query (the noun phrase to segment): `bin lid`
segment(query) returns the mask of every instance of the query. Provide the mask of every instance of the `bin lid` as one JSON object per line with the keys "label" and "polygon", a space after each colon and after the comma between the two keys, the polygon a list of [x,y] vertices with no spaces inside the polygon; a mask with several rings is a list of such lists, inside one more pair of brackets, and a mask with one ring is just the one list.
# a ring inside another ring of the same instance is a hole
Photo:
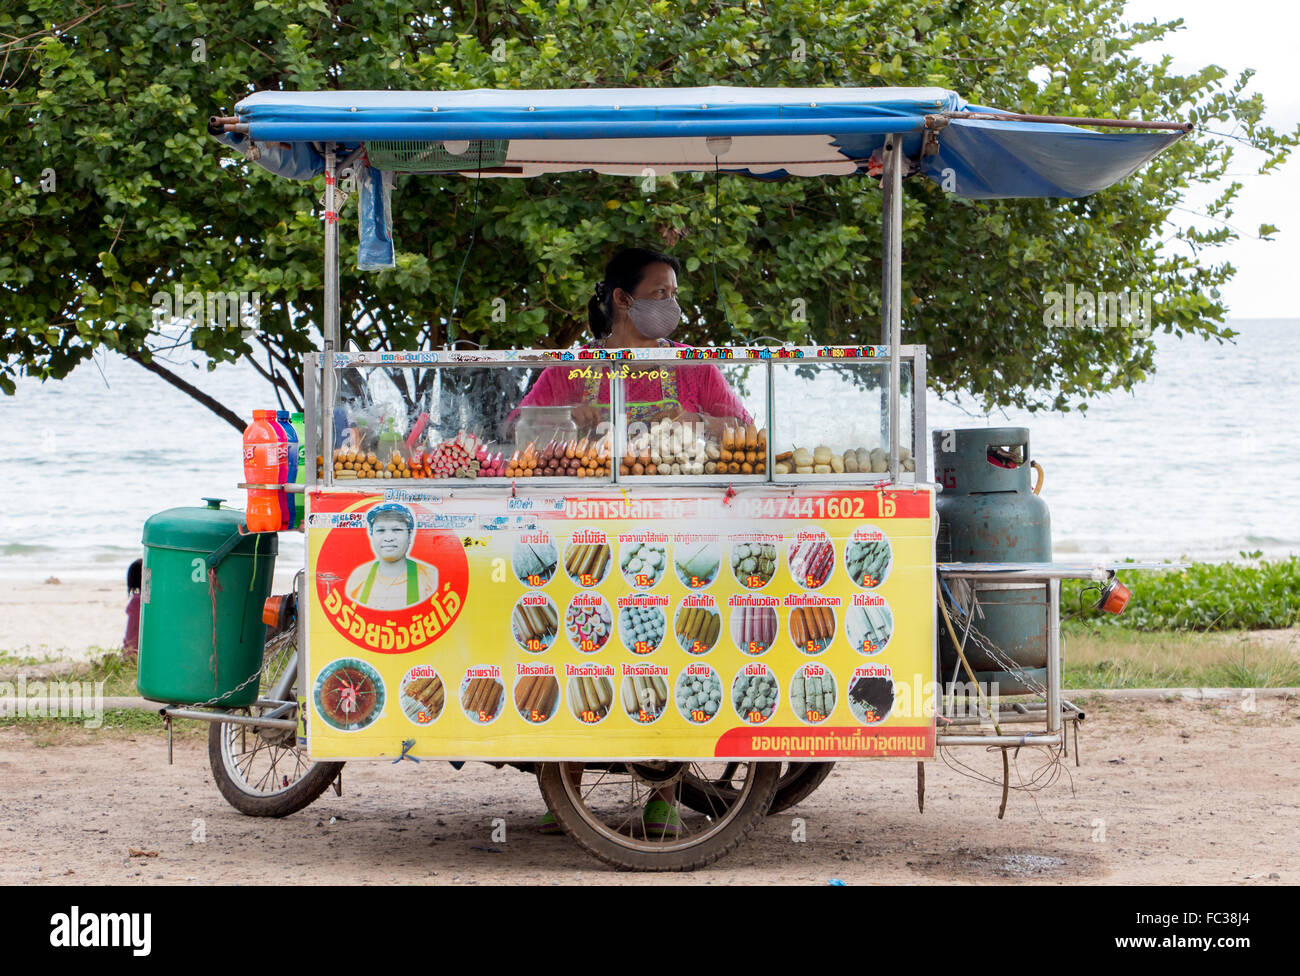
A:
{"label": "bin lid", "polygon": [[[148,547],[178,549],[206,554],[212,553],[230,538],[244,522],[243,511],[213,507],[210,502],[208,507],[181,507],[169,509],[150,516],[143,525],[142,543]],[[232,549],[232,554],[255,555],[275,555],[278,551],[278,539],[275,533],[248,534]]]}

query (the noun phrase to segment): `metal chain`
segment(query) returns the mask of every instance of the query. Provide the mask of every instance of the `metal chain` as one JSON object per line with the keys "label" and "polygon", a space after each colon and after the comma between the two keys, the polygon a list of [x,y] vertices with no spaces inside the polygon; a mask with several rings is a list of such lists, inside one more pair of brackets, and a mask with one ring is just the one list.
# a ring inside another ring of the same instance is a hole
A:
{"label": "metal chain", "polygon": [[208,707],[216,707],[221,700],[234,696],[244,689],[253,681],[261,677],[271,657],[279,653],[283,646],[293,635],[294,631],[290,630],[278,635],[287,639],[280,641],[270,652],[265,654],[263,659],[256,670],[237,687],[214,697],[204,702],[193,704],[187,707],[203,708]]}
{"label": "metal chain", "polygon": [[255,679],[260,678],[262,671],[262,666],[259,666],[258,670],[256,671],[235,688],[219,695],[215,696],[204,702],[196,703],[186,707],[193,707],[200,708],[212,706],[217,706],[220,701],[236,694],[244,689]]}
{"label": "metal chain", "polygon": [[[967,647],[972,643],[987,654],[1007,672],[1016,676],[1027,686],[1033,689],[1037,697],[1042,697],[1045,701],[1047,691],[1046,686],[1034,679],[1024,667],[1012,659],[989,638],[978,629],[972,619],[969,623],[969,635],[967,639]],[[954,612],[954,617],[963,621],[963,630],[965,630],[966,615],[950,600],[948,605]]]}

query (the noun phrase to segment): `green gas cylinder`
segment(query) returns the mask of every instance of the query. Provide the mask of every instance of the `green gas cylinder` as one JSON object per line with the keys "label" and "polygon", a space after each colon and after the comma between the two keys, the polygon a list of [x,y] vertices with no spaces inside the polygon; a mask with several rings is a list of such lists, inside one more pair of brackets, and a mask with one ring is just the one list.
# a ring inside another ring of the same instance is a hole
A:
{"label": "green gas cylinder", "polygon": [[[1049,508],[1031,486],[1031,461],[1028,428],[1006,427],[934,431],[935,480],[943,487],[937,503],[939,528],[935,557],[942,562],[1051,562],[1052,556]],[[1046,682],[1047,604],[1043,585],[1010,582],[980,585],[979,600],[983,616],[976,615],[974,627],[992,645],[1041,685]],[[972,636],[966,645],[967,658],[981,683],[996,681],[1001,695],[1031,692],[1029,681],[1007,672],[1007,666]],[[958,658],[945,626],[940,626],[940,653],[944,683],[951,680]],[[959,670],[958,681],[964,683],[969,679]]]}
{"label": "green gas cylinder", "polygon": [[175,508],[150,516],[143,528],[144,551],[137,686],[142,698],[181,705],[207,703],[230,707],[253,705],[259,695],[259,680],[248,678],[261,672],[266,630],[262,617],[263,605],[271,590],[277,542],[275,533],[241,534],[242,512],[220,508],[220,499],[205,499],[207,507]]}

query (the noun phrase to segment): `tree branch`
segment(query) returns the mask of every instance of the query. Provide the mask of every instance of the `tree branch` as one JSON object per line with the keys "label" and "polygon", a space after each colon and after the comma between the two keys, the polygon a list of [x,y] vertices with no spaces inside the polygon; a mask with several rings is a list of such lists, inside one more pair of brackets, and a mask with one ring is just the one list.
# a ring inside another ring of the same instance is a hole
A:
{"label": "tree branch", "polygon": [[126,356],[208,408],[219,417],[227,422],[242,434],[246,426],[246,422],[231,410],[210,396],[180,377],[152,361],[146,362],[136,350],[122,350]]}

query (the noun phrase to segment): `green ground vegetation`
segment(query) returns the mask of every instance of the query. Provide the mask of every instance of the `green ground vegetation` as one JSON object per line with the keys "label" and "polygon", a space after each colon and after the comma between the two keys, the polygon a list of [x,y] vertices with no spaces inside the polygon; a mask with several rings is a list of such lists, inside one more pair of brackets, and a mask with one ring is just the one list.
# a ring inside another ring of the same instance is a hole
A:
{"label": "green ground vegetation", "polygon": [[[1134,591],[1126,611],[1121,616],[1084,613],[1093,627],[1127,630],[1216,632],[1300,627],[1300,555],[1278,560],[1262,560],[1259,552],[1242,553],[1240,561],[1218,563],[1192,562],[1187,568],[1164,571],[1120,571],[1120,579]],[[1062,611],[1064,616],[1096,602],[1095,585],[1066,580],[1062,588]]]}
{"label": "green ground vegetation", "polygon": [[[38,677],[28,676],[28,681],[103,682],[103,698],[137,697],[136,679],[137,671],[136,663],[121,656],[120,652],[92,649],[91,658],[87,662],[72,663],[60,668],[49,668],[58,658],[25,655],[0,651],[0,671],[4,680],[12,681],[27,668],[39,668]],[[97,729],[87,729],[84,717],[7,717],[0,720],[0,729],[17,728],[29,734],[37,745],[54,745],[91,737],[106,731],[117,734],[152,734],[163,736],[167,733],[162,717],[152,710],[114,708],[104,710],[102,725]],[[172,733],[179,739],[204,739],[207,735],[207,723],[175,720]]]}
{"label": "green ground vegetation", "polygon": [[1300,631],[1286,640],[1264,640],[1250,631],[1230,631],[1211,634],[1167,631],[1134,631],[1104,625],[1094,626],[1091,618],[1088,623],[1070,622],[1063,627],[1064,676],[1063,686],[1069,688],[1251,687],[1300,687]]}

